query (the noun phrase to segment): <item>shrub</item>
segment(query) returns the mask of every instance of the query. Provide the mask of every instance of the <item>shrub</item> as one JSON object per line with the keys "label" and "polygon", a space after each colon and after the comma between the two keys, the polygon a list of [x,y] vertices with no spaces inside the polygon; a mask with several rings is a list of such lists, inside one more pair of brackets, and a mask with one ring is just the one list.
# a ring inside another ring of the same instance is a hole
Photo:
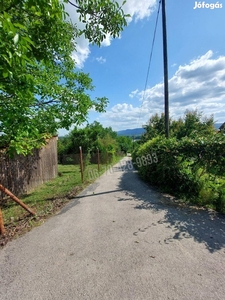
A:
{"label": "shrub", "polygon": [[[209,205],[220,211],[225,211],[225,190],[224,186],[225,162],[225,137],[221,134],[216,133],[207,137],[185,138],[178,140],[174,138],[167,139],[163,137],[157,137],[140,146],[132,155],[133,163],[136,164],[138,170],[141,177],[148,182],[176,195],[183,196],[202,205]],[[145,159],[146,163],[139,163],[144,161],[143,157],[147,158],[154,154],[158,161],[154,163],[151,160]]]}

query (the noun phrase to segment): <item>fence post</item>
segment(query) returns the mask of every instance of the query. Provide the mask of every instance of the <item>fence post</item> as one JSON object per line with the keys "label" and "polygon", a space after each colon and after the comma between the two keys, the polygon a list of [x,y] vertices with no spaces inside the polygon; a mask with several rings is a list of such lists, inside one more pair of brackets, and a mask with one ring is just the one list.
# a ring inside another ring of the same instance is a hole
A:
{"label": "fence post", "polygon": [[80,153],[80,164],[81,176],[82,184],[84,181],[83,166],[83,162],[82,151],[82,147],[81,146],[79,147]]}
{"label": "fence post", "polygon": [[0,190],[6,194],[13,200],[21,206],[30,213],[30,214],[35,215],[35,212],[32,210],[19,199],[6,188],[2,185],[0,183]]}
{"label": "fence post", "polygon": [[4,235],[5,233],[4,223],[2,213],[1,207],[0,209],[0,234]]}
{"label": "fence post", "polygon": [[98,172],[100,172],[100,157],[99,150],[97,147],[97,153],[98,167]]}

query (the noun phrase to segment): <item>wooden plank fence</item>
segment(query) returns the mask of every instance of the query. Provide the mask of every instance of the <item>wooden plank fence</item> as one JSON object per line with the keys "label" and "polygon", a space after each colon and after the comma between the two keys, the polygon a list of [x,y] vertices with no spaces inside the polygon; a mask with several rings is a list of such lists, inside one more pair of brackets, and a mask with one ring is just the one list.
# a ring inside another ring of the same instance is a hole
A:
{"label": "wooden plank fence", "polygon": [[[35,149],[32,155],[25,156],[17,155],[12,159],[2,152],[0,154],[0,183],[14,194],[18,196],[18,195],[25,194],[31,191],[31,190],[47,181],[52,179],[56,177],[58,173],[58,169],[57,146],[57,137],[52,137],[48,142],[45,147],[39,149]],[[4,193],[0,192],[0,201],[5,196]]]}

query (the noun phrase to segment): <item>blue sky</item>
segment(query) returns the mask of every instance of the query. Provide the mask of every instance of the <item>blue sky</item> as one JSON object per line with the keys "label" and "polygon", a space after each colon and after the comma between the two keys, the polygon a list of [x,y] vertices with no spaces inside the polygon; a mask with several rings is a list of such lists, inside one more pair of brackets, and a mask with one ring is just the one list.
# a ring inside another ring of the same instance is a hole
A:
{"label": "blue sky", "polygon": [[[124,10],[131,15],[130,23],[121,34],[120,38],[113,40],[108,36],[101,47],[92,46],[82,37],[77,42],[77,52],[73,54],[79,68],[90,75],[96,90],[90,93],[91,97],[101,97],[106,96],[110,101],[105,113],[101,114],[90,112],[89,117],[89,124],[96,120],[106,127],[111,126],[115,131],[140,127],[146,123],[153,114],[157,113],[161,114],[164,110],[163,79],[162,22],[160,9],[159,19],[151,66],[146,90],[143,94],[145,85],[149,60],[159,0],[127,0]],[[183,115],[186,109],[197,109],[209,117],[212,113],[216,122],[225,122],[225,33],[224,29],[225,9],[225,3],[210,0],[203,3],[198,1],[203,6],[211,6],[211,8],[204,7],[194,9],[196,2],[191,0],[166,0],[168,59],[170,116],[176,119]],[[73,10],[69,7],[67,8],[73,21],[77,23],[77,17]],[[221,4],[222,8],[213,7],[214,3]],[[59,130],[60,135],[65,134],[65,130]]]}

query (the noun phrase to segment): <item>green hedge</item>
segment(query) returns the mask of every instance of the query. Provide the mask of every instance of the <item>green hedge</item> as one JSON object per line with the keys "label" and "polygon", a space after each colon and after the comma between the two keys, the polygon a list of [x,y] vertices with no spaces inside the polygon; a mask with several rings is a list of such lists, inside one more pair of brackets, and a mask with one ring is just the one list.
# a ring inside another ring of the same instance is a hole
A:
{"label": "green hedge", "polygon": [[184,138],[180,140],[173,138],[167,139],[163,137],[157,137],[140,146],[132,155],[133,163],[137,166],[140,176],[149,183],[163,188],[163,190],[183,197],[201,205],[207,205],[225,213],[225,136],[216,132],[208,137]]}

